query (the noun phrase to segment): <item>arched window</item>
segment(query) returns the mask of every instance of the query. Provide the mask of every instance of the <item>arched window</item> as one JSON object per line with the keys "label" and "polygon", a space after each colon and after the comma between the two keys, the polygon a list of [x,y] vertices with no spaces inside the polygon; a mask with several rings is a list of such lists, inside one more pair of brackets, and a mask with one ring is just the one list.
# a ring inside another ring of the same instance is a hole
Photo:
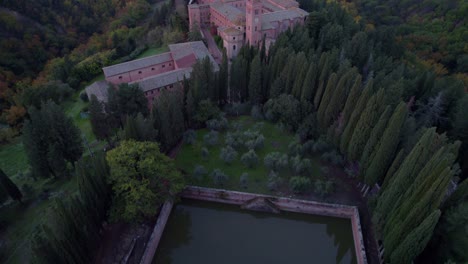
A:
{"label": "arched window", "polygon": [[236,50],[236,45],[233,45],[233,50]]}

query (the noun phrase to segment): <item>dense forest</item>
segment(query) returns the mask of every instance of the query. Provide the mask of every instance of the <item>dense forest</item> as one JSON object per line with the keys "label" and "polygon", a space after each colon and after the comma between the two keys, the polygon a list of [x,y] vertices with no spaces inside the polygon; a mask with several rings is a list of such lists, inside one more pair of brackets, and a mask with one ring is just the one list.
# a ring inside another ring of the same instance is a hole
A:
{"label": "dense forest", "polygon": [[368,27],[378,27],[387,26],[395,29],[396,39],[408,51],[405,59],[418,66],[427,69],[431,69],[438,75],[454,74],[458,78],[464,80],[466,86],[468,79],[468,57],[466,50],[466,15],[468,11],[468,4],[464,1],[454,0],[441,2],[428,0],[416,1],[407,1],[357,0],[355,1],[338,1],[357,18],[364,17]]}
{"label": "dense forest", "polygon": [[173,1],[168,1],[168,5],[158,1],[132,0],[113,1],[109,0],[95,1],[3,1],[0,7],[0,82],[0,123],[8,125],[7,129],[0,129],[0,142],[5,143],[18,134],[28,107],[33,104],[30,98],[36,98],[36,102],[46,98],[51,98],[56,102],[66,100],[73,91],[102,73],[101,68],[111,64],[133,59],[149,46],[158,47],[163,44],[179,42],[185,38],[184,34],[187,30],[187,22],[176,12],[170,12],[174,7]]}
{"label": "dense forest", "polygon": [[[154,216],[152,199],[160,202],[182,188],[183,181],[170,160],[165,155],[187,135],[186,129],[216,126],[223,114],[230,115],[247,114],[279,124],[283,129],[296,134],[304,145],[312,140],[326,142],[343,161],[343,168],[350,177],[374,190],[368,201],[376,237],[385,246],[384,259],[390,263],[438,263],[467,261],[468,182],[466,178],[468,166],[468,98],[463,80],[466,70],[463,38],[456,25],[449,30],[414,27],[422,16],[434,23],[442,16],[464,29],[463,2],[454,0],[455,8],[441,9],[422,0],[424,8],[415,8],[416,3],[368,1],[338,4],[313,1],[300,3],[311,12],[306,23],[280,35],[273,46],[243,47],[229,68],[225,53],[219,71],[215,73],[209,59],[198,61],[193,67],[191,78],[180,83],[180,91],[162,93],[149,111],[144,93],[135,85],[120,85],[118,89],[109,88],[109,102],[101,103],[94,96],[90,98],[89,111],[92,130],[98,139],[107,141],[110,149],[106,157],[81,158],[84,151],[78,130],[57,105],[83,82],[93,79],[104,65],[131,58],[139,48],[139,41],[169,43],[184,40],[187,26],[176,12],[155,12],[144,24],[132,23],[150,12],[151,4],[144,1],[120,3],[107,17],[119,17],[95,35],[85,30],[88,23],[105,23],[105,16],[82,22],[72,15],[66,23],[54,15],[22,18],[26,24],[35,20],[54,25],[47,29],[68,37],[68,30],[77,33],[69,42],[70,47],[54,50],[48,41],[43,50],[44,58],[33,62],[45,66],[43,71],[25,65],[8,62],[2,65],[14,78],[2,86],[5,118],[10,125],[19,127],[27,111],[12,110],[15,106],[28,108],[28,118],[24,123],[23,136],[31,169],[31,178],[60,178],[72,173],[79,179],[78,195],[65,203],[57,202],[51,223],[36,230],[33,237],[32,249],[37,262],[57,262],[75,259],[77,264],[90,262],[95,252],[96,234],[100,228],[99,224],[110,209],[110,220],[132,221]],[[446,33],[447,44],[440,42],[429,51],[419,39],[425,39],[431,31],[433,39],[441,40]],[[23,12],[20,5],[12,2],[7,11],[16,10]],[[419,64],[411,59],[408,49],[425,63]],[[35,81],[15,82],[39,73]],[[132,192],[122,178],[132,177]],[[21,197],[12,186],[10,193],[21,202]],[[131,164],[131,157],[137,157],[138,167]],[[148,171],[164,171],[155,176]]]}

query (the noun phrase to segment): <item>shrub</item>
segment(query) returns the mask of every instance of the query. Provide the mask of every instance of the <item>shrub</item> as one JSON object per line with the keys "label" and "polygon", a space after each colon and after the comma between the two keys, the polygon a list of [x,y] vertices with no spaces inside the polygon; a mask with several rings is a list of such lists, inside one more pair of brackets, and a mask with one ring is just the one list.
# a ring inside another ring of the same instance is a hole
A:
{"label": "shrub", "polygon": [[267,154],[264,159],[264,165],[268,168],[272,170],[278,170],[286,168],[288,165],[288,158],[287,154],[283,154],[279,152],[272,152],[268,154]]}
{"label": "shrub", "polygon": [[281,183],[281,179],[275,171],[270,171],[269,175],[268,176],[267,187],[270,191],[277,190]]}
{"label": "shrub", "polygon": [[89,101],[88,94],[87,96],[86,92],[82,92],[81,94],[80,92],[80,98],[83,102],[87,102]]}
{"label": "shrub", "polygon": [[306,191],[311,188],[311,183],[310,179],[305,177],[295,176],[296,177],[292,177],[289,182],[290,187],[294,193],[301,193]]}
{"label": "shrub", "polygon": [[300,141],[296,139],[297,140],[292,141],[288,146],[288,151],[290,156],[294,156],[298,155],[302,156],[304,153],[304,149]]}
{"label": "shrub", "polygon": [[257,131],[246,130],[242,135],[242,139],[241,139],[245,146],[249,149],[259,149],[264,147],[264,141],[265,139],[263,135]]}
{"label": "shrub", "polygon": [[229,178],[226,174],[219,169],[214,169],[212,173],[211,172],[211,176],[215,185],[220,186],[224,186],[228,180]]}
{"label": "shrub", "polygon": [[252,168],[257,165],[258,161],[258,157],[254,150],[250,149],[252,150],[250,150],[242,155],[241,160],[242,163],[246,166],[250,168]]}
{"label": "shrub", "polygon": [[344,158],[338,153],[334,150],[333,151],[327,152],[326,151],[323,155],[322,153],[321,159],[331,163],[336,166],[343,166],[344,164]]}
{"label": "shrub", "polygon": [[224,112],[231,116],[248,115],[250,111],[251,107],[250,103],[246,102],[248,103],[235,103],[227,105],[224,108]]}
{"label": "shrub", "polygon": [[312,148],[312,150],[313,152],[318,153],[324,152],[330,149],[332,147],[322,138],[321,138],[315,142]]}
{"label": "shrub", "polygon": [[256,105],[252,107],[251,112],[251,116],[256,120],[263,120],[264,118],[262,111],[262,109],[258,106]]}
{"label": "shrub", "polygon": [[298,155],[294,156],[296,157],[292,157],[290,162],[292,170],[297,174],[311,173],[312,165],[310,159],[305,158],[303,159]]}
{"label": "shrub", "polygon": [[204,142],[209,146],[213,146],[217,144],[218,144],[219,134],[217,131],[210,131],[210,132],[204,135]]}
{"label": "shrub", "polygon": [[207,121],[206,122],[207,128],[211,130],[220,131],[226,130],[227,129],[229,125],[228,121],[225,117],[221,117],[216,119],[211,119]]}
{"label": "shrub", "polygon": [[236,159],[238,154],[236,150],[234,150],[231,146],[227,146],[227,147],[221,149],[220,156],[220,157],[225,163],[230,164]]}
{"label": "shrub", "polygon": [[230,146],[236,149],[238,149],[244,145],[244,143],[241,132],[235,131],[237,132],[230,133],[232,132],[228,132],[225,137],[225,141],[226,145]]}
{"label": "shrub", "polygon": [[196,165],[193,173],[193,177],[198,180],[200,180],[202,179],[204,175],[208,174],[208,172],[204,166],[200,165]]}
{"label": "shrub", "polygon": [[201,154],[204,159],[207,159],[209,155],[209,152],[207,148],[203,147],[201,150]]}
{"label": "shrub", "polygon": [[326,180],[316,180],[314,184],[314,192],[318,194],[319,196],[324,197],[329,194],[333,192],[334,186],[333,182],[329,180],[325,181]]}
{"label": "shrub", "polygon": [[248,185],[248,181],[249,175],[248,173],[242,173],[240,177],[240,186],[245,189],[247,189]]}
{"label": "shrub", "polygon": [[196,132],[194,130],[190,129],[191,130],[187,130],[183,135],[183,140],[186,144],[193,145],[196,141]]}

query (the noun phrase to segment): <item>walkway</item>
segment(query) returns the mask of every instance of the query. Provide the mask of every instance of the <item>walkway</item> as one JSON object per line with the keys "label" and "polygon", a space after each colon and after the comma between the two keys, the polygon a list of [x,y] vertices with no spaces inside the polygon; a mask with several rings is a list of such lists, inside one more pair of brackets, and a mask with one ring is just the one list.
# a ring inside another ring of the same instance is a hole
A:
{"label": "walkway", "polygon": [[222,58],[222,53],[219,49],[214,40],[214,39],[209,30],[209,29],[204,28],[206,29],[201,29],[202,32],[206,40],[206,44],[207,42],[209,52],[211,53],[215,61],[219,64],[221,64]]}

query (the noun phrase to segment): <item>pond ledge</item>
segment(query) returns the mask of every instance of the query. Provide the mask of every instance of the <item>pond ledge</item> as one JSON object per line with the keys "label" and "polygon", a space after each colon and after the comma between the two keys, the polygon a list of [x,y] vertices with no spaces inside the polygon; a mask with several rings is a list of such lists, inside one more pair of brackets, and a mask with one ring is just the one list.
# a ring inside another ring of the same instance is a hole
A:
{"label": "pond ledge", "polygon": [[[358,264],[367,264],[367,260],[362,233],[358,208],[354,206],[336,204],[324,203],[313,201],[288,198],[258,194],[218,189],[193,186],[188,186],[181,192],[180,197],[185,198],[238,205],[249,210],[249,204],[253,201],[260,200],[264,201],[273,208],[284,211],[336,217],[351,219],[352,230],[357,261]],[[154,256],[161,236],[173,205],[172,201],[167,201],[162,208],[153,232],[148,242],[147,247],[140,263],[143,264],[150,264]],[[254,211],[256,206],[253,206]]]}

